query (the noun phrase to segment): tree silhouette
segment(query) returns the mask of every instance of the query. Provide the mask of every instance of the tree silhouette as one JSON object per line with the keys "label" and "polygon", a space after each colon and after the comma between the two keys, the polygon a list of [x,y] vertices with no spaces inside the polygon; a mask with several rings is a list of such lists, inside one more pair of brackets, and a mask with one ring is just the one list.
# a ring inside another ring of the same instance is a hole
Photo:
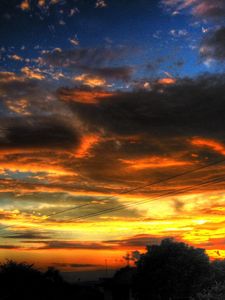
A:
{"label": "tree silhouette", "polygon": [[52,282],[53,283],[58,284],[62,284],[64,282],[59,271],[59,270],[55,269],[57,268],[52,267],[48,267],[47,271],[44,274],[45,278]]}
{"label": "tree silhouette", "polygon": [[212,279],[213,283],[221,283],[225,284],[225,260],[216,260],[211,263],[212,271]]}
{"label": "tree silhouette", "polygon": [[211,262],[211,281],[207,288],[205,288],[202,292],[198,293],[198,294],[195,300],[224,300],[225,298],[225,260],[216,260]]}
{"label": "tree silhouette", "polygon": [[215,284],[211,286],[207,289],[197,295],[194,300],[224,300],[225,298],[225,284],[221,283],[215,283]]}
{"label": "tree silhouette", "polygon": [[13,261],[8,261],[0,266],[0,276],[1,292],[1,296],[5,299],[15,299],[21,296],[21,299],[28,299],[32,294],[32,299],[37,299],[42,296],[40,294],[40,289],[44,284],[44,280],[43,276],[41,272],[33,268],[33,266],[25,263],[17,263]]}
{"label": "tree silhouette", "polygon": [[142,254],[137,264],[137,271],[133,281],[133,292],[137,299],[142,300],[152,299],[156,300],[158,299],[162,300],[177,299],[188,299],[193,295],[194,295],[203,288],[210,272],[210,265],[208,257],[203,249],[194,248],[182,243],[175,242],[170,239],[164,239],[160,245],[156,245],[148,246],[146,254]]}
{"label": "tree silhouette", "polygon": [[90,286],[85,286],[76,284],[72,284],[64,281],[59,271],[53,267],[49,267],[46,272],[42,272],[34,268],[33,266],[26,263],[19,263],[9,260],[0,265],[0,300],[13,300],[17,299],[28,300],[68,300],[72,299],[79,300],[103,300],[103,295],[97,288]]}

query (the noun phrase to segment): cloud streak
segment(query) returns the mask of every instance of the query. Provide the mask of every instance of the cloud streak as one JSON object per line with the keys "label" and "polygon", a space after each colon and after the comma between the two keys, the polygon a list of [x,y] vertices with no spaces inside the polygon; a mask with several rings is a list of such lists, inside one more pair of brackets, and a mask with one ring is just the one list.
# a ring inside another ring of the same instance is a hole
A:
{"label": "cloud streak", "polygon": [[223,0],[216,0],[212,2],[211,0],[163,0],[162,3],[166,6],[170,8],[174,9],[174,11],[180,12],[184,10],[187,10],[192,14],[197,17],[203,18],[207,18],[215,20],[216,19],[220,19],[224,18],[225,14],[225,5]]}

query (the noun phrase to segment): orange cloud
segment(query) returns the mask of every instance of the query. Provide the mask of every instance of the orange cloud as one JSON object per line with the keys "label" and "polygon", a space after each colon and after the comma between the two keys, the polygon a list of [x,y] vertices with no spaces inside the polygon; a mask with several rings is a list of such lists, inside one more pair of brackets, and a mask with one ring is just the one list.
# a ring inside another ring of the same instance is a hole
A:
{"label": "orange cloud", "polygon": [[171,85],[176,83],[176,79],[172,78],[161,78],[163,79],[159,79],[158,82],[159,84],[166,85]]}
{"label": "orange cloud", "polygon": [[201,138],[195,138],[191,140],[192,145],[199,147],[206,147],[212,149],[214,151],[219,153],[220,154],[225,155],[225,146],[222,144],[214,140]]}
{"label": "orange cloud", "polygon": [[23,61],[23,58],[20,56],[16,54],[15,54],[11,56],[10,57],[10,58],[16,61]]}
{"label": "orange cloud", "polygon": [[92,91],[76,90],[62,89],[60,92],[60,96],[61,100],[68,102],[72,101],[77,102],[91,104],[95,104],[99,102],[101,100],[103,100],[109,97],[113,96],[113,93],[104,91]]}
{"label": "orange cloud", "polygon": [[45,0],[38,0],[38,5],[42,7],[45,6],[46,2],[45,4]]}
{"label": "orange cloud", "polygon": [[15,80],[19,81],[23,81],[25,79],[22,77],[18,76],[13,72],[0,72],[0,82],[4,83],[7,82],[11,82]]}
{"label": "orange cloud", "polygon": [[[27,152],[20,149],[14,149],[12,150],[4,150],[0,152],[0,171],[9,170],[13,172],[34,172],[32,173],[44,172],[50,175],[64,176],[68,175],[75,176],[78,174],[64,167],[62,162],[62,158],[60,158],[60,151],[54,153],[55,157],[55,161],[52,161],[51,154],[43,151],[41,156],[37,159],[34,158],[38,150],[40,156],[40,150],[34,149],[34,151],[31,149],[27,149]],[[9,160],[7,156],[14,153],[17,157],[15,160]]]}
{"label": "orange cloud", "polygon": [[82,138],[80,146],[77,150],[75,154],[75,157],[79,158],[83,158],[88,156],[90,155],[90,151],[93,147],[96,144],[100,141],[100,137],[96,135],[87,135]]}
{"label": "orange cloud", "polygon": [[21,69],[21,72],[27,76],[28,78],[33,79],[41,80],[45,79],[45,76],[42,74],[41,74],[39,69],[36,70],[36,68],[34,71],[31,69],[27,67],[25,67]]}
{"label": "orange cloud", "polygon": [[102,78],[98,76],[96,76],[85,74],[84,74],[74,77],[74,80],[77,81],[84,83],[83,84],[93,88],[94,87],[102,87],[106,85],[106,81]]}
{"label": "orange cloud", "polygon": [[28,0],[24,0],[20,5],[20,8],[23,10],[29,10],[30,9],[30,5]]}
{"label": "orange cloud", "polygon": [[123,159],[119,160],[126,164],[131,168],[137,170],[139,170],[151,168],[163,168],[179,166],[186,166],[191,164],[190,162],[182,161],[177,160],[168,158],[160,157],[153,157],[149,158],[140,159],[130,160]]}
{"label": "orange cloud", "polygon": [[10,100],[6,101],[6,104],[9,110],[11,110],[11,111],[21,115],[30,115],[30,114],[27,110],[27,109],[29,105],[28,100],[26,99],[20,99],[16,101],[14,101]]}

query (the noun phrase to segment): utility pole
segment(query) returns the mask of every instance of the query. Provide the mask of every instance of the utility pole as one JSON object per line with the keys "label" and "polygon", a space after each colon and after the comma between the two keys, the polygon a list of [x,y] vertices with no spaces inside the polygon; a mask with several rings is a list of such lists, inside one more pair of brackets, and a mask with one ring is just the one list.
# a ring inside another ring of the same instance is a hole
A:
{"label": "utility pole", "polygon": [[105,274],[107,278],[108,276],[108,262],[106,258],[105,260]]}
{"label": "utility pole", "polygon": [[132,257],[130,253],[128,251],[126,255],[126,256],[123,257],[127,263],[127,267],[130,267],[130,262],[132,261]]}

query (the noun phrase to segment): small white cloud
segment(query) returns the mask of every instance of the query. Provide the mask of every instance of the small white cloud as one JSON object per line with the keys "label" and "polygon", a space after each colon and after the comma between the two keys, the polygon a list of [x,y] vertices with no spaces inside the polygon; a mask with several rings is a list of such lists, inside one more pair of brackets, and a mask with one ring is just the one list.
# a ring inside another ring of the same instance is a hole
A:
{"label": "small white cloud", "polygon": [[178,11],[173,11],[172,16],[175,16],[180,14],[180,12]]}
{"label": "small white cloud", "polygon": [[62,26],[66,25],[65,21],[61,20],[60,19],[59,24]]}
{"label": "small white cloud", "polygon": [[206,28],[202,27],[202,31],[203,33],[207,33],[209,30],[210,29]]}
{"label": "small white cloud", "polygon": [[161,39],[161,35],[162,31],[158,30],[153,34],[153,37],[157,39]]}
{"label": "small white cloud", "polygon": [[204,62],[204,64],[207,68],[211,68],[215,63],[215,60],[211,58],[207,58]]}
{"label": "small white cloud", "polygon": [[79,9],[77,8],[72,8],[69,13],[69,17],[71,17],[78,13],[79,13]]}
{"label": "small white cloud", "polygon": [[169,34],[174,37],[183,37],[188,35],[188,31],[185,29],[175,30],[177,29],[174,29],[170,30]]}
{"label": "small white cloud", "polygon": [[78,46],[79,45],[79,41],[77,35],[74,36],[76,37],[70,38],[69,39],[70,43],[74,46]]}
{"label": "small white cloud", "polygon": [[96,3],[96,8],[102,8],[107,7],[107,4],[105,0],[97,0]]}

